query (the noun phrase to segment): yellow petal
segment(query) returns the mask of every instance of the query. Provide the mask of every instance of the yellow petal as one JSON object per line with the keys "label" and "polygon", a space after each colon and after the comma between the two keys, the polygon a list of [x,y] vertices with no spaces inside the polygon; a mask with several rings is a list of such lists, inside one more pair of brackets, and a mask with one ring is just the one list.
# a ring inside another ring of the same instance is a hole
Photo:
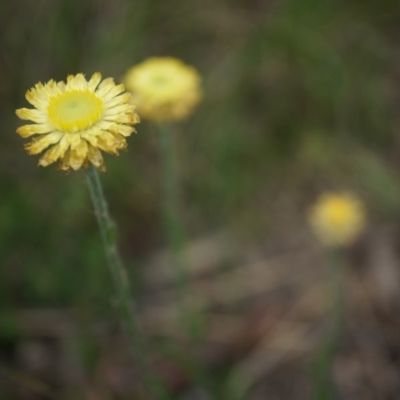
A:
{"label": "yellow petal", "polygon": [[89,90],[94,91],[95,91],[96,88],[101,80],[101,74],[98,72],[97,72],[93,74],[88,83],[88,86]]}
{"label": "yellow petal", "polygon": [[76,133],[66,133],[65,136],[65,140],[70,144],[68,145],[72,148],[74,148],[78,147],[82,139],[81,140],[81,135]]}
{"label": "yellow petal", "polygon": [[56,83],[58,84],[57,85],[60,90],[60,92],[66,91],[65,90],[66,85],[64,81],[60,81]]}
{"label": "yellow petal", "polygon": [[68,172],[71,168],[70,163],[70,150],[68,149],[64,155],[60,160],[59,166],[58,169],[61,170]]}
{"label": "yellow petal", "polygon": [[126,104],[131,102],[132,96],[130,93],[125,93],[109,99],[105,101],[105,103],[108,108],[114,107],[122,104]]}
{"label": "yellow petal", "polygon": [[122,115],[110,116],[104,116],[103,119],[104,121],[108,121],[113,122],[124,124],[135,124],[137,121],[137,116],[134,114],[120,114]]}
{"label": "yellow petal", "polygon": [[25,138],[31,136],[35,134],[42,134],[49,133],[55,130],[54,129],[54,128],[46,123],[42,124],[38,124],[26,125],[19,127],[18,127],[16,132],[21,136]]}
{"label": "yellow petal", "polygon": [[69,147],[69,142],[65,139],[65,135],[57,144],[53,146],[48,150],[46,152],[40,159],[39,161],[39,165],[43,166],[47,166],[52,163],[53,163],[61,157],[63,157]]}
{"label": "yellow petal", "polygon": [[104,95],[104,99],[106,102],[113,99],[115,97],[125,91],[125,86],[122,84],[118,84],[120,85],[115,85]]}
{"label": "yellow petal", "polygon": [[103,157],[99,149],[93,146],[89,145],[88,148],[88,158],[91,163],[96,167],[101,170],[105,172],[106,168],[104,162]]}
{"label": "yellow petal", "polygon": [[73,148],[71,146],[70,154],[69,163],[72,169],[76,170],[80,169],[87,157],[88,149],[88,145],[86,141],[81,139],[80,143]]}
{"label": "yellow petal", "polygon": [[101,131],[92,129],[90,130],[88,130],[88,131],[81,134],[81,137],[87,141],[93,146],[97,147],[99,134],[101,134]]}
{"label": "yellow petal", "polygon": [[104,87],[99,86],[99,88],[96,93],[103,98],[105,102],[111,100],[118,95],[124,91],[125,89],[123,84],[115,85],[116,84],[112,81],[113,82],[109,82],[109,84],[104,86]]}
{"label": "yellow petal", "polygon": [[67,78],[66,90],[86,90],[87,88],[87,82],[83,74],[81,73],[80,73],[74,76],[70,74]]}
{"label": "yellow petal", "polygon": [[35,138],[29,143],[25,145],[25,148],[29,154],[33,155],[34,154],[38,154],[51,145],[56,143],[60,140],[64,133],[60,132],[52,132],[52,133]]}
{"label": "yellow petal", "polygon": [[114,134],[110,132],[103,131],[101,135],[99,135],[97,143],[97,147],[106,152],[117,155],[119,150],[126,148],[127,145],[124,137],[120,135]]}
{"label": "yellow petal", "polygon": [[106,94],[114,87],[115,87],[114,79],[112,78],[107,78],[103,80],[98,87],[95,93],[101,97],[102,97]]}
{"label": "yellow petal", "polygon": [[39,110],[45,112],[48,106],[49,98],[58,94],[61,92],[59,85],[53,80],[51,80],[44,85],[41,83],[36,84],[34,88],[26,92],[26,99],[34,106]]}
{"label": "yellow petal", "polygon": [[130,113],[135,109],[135,106],[132,104],[123,104],[113,107],[109,108],[107,107],[105,111],[104,116],[112,116],[121,114]]}
{"label": "yellow petal", "polygon": [[57,95],[61,92],[57,82],[53,81],[55,80],[51,80],[46,84],[44,85],[42,90],[46,95],[49,98]]}
{"label": "yellow petal", "polygon": [[33,88],[27,91],[25,96],[29,103],[31,104],[39,110],[45,112],[48,104],[48,99],[47,95],[43,94],[42,90],[40,90],[39,84]]}
{"label": "yellow petal", "polygon": [[36,123],[42,123],[46,121],[46,114],[41,111],[34,109],[21,108],[16,110],[16,115],[21,119],[26,120],[30,120]]}
{"label": "yellow petal", "polygon": [[101,124],[99,124],[102,130],[110,131],[110,132],[119,134],[126,137],[130,136],[135,130],[133,126],[115,123],[115,122],[106,121],[102,121]]}

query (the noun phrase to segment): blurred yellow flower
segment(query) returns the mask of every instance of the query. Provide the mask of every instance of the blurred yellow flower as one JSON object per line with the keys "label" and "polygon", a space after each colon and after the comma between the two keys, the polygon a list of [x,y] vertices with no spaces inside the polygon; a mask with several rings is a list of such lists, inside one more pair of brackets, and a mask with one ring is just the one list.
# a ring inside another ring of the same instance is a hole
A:
{"label": "blurred yellow flower", "polygon": [[153,57],[129,69],[125,76],[124,82],[127,88],[133,95],[133,99],[138,108],[138,112],[140,116],[151,120],[162,121],[167,121],[180,120],[188,116],[201,99],[200,76],[196,69],[186,65],[180,60],[170,57]]}
{"label": "blurred yellow flower", "polygon": [[67,77],[67,82],[51,80],[45,84],[39,83],[26,92],[26,99],[36,108],[32,109],[23,108],[16,110],[17,116],[24,120],[30,120],[35,123],[17,128],[17,133],[23,137],[37,136],[24,147],[30,155],[37,154],[50,147],[39,160],[39,165],[47,166],[60,159],[60,169],[66,171],[72,169],[77,170],[83,166],[87,167],[89,161],[99,169],[105,171],[104,161],[100,150],[117,155],[119,150],[126,148],[126,138],[135,130],[133,125],[139,122],[139,117],[134,111],[135,107],[131,101],[131,95],[125,92],[124,84],[116,85],[111,77],[101,81],[101,73],[95,73],[88,82],[83,74],[71,75]]}
{"label": "blurred yellow flower", "polygon": [[322,243],[328,247],[343,247],[350,244],[355,241],[365,227],[366,219],[364,207],[361,201],[354,195],[347,193],[327,193],[320,196],[320,197],[310,211],[309,220],[311,227],[318,238]]}

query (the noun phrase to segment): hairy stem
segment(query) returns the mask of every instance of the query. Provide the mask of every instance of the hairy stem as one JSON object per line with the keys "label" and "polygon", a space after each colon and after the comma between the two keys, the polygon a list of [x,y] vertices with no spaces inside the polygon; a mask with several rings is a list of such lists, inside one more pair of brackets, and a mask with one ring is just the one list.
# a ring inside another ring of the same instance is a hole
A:
{"label": "hairy stem", "polygon": [[115,224],[110,216],[97,170],[94,166],[90,165],[86,173],[89,189],[99,227],[107,260],[111,273],[115,289],[116,297],[116,307],[124,324],[131,347],[133,353],[138,364],[138,369],[144,384],[154,395],[157,394],[156,398],[160,398],[161,388],[158,383],[151,374],[146,355],[145,347],[145,343],[140,332],[136,315],[135,304],[131,292],[128,275],[126,269],[123,264],[118,250],[116,236],[116,228]]}

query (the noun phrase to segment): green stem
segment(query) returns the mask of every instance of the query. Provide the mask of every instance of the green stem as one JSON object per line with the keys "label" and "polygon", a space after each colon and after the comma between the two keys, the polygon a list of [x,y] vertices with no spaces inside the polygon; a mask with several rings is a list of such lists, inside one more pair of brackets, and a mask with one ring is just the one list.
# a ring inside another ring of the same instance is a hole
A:
{"label": "green stem", "polygon": [[138,368],[147,388],[154,392],[155,390],[160,393],[160,389],[157,383],[151,375],[147,359],[145,356],[145,344],[140,332],[136,318],[136,314],[135,305],[131,293],[128,275],[120,257],[117,245],[116,236],[116,227],[109,213],[107,203],[105,199],[97,170],[94,166],[90,165],[86,172],[86,176],[91,196],[105,251],[108,264],[113,280],[116,292],[116,306],[125,326],[132,350],[138,363]]}
{"label": "green stem", "polygon": [[191,301],[190,281],[184,264],[182,260],[182,254],[185,243],[185,233],[182,225],[179,211],[180,209],[180,190],[178,160],[176,153],[174,131],[168,124],[158,124],[159,137],[161,146],[161,152],[163,175],[163,195],[164,199],[163,210],[164,223],[171,252],[171,262],[176,278],[178,300],[180,304],[182,321],[189,339],[196,339],[198,335],[200,320],[193,311]]}
{"label": "green stem", "polygon": [[178,166],[174,140],[174,132],[169,126],[160,124],[158,127],[160,132],[161,153],[163,166],[164,215],[164,221],[166,228],[170,245],[175,255],[180,254],[184,243],[184,234],[179,215],[180,201],[178,170]]}
{"label": "green stem", "polygon": [[336,345],[339,343],[344,321],[344,300],[342,282],[342,278],[344,263],[343,254],[342,250],[332,250],[329,258],[329,277],[330,287],[331,309],[331,333]]}
{"label": "green stem", "polygon": [[318,400],[334,399],[334,388],[332,382],[332,369],[343,328],[344,320],[344,309],[342,283],[342,272],[344,263],[342,250],[331,250],[328,262],[329,297],[330,307],[330,330],[324,342],[315,366],[316,380],[315,378],[316,385],[314,399]]}
{"label": "green stem", "polygon": [[[169,124],[157,124],[161,150],[161,160],[163,172],[163,211],[164,223],[171,254],[171,262],[176,281],[177,298],[180,308],[179,312],[182,325],[191,346],[195,346],[201,338],[203,317],[201,311],[193,308],[191,282],[188,273],[187,268],[182,259],[182,255],[186,241],[186,237],[180,214],[181,204],[179,170],[178,159],[176,149],[174,130]],[[210,398],[213,399],[212,392],[211,383],[203,366],[194,359],[190,369],[195,378],[207,391]]]}

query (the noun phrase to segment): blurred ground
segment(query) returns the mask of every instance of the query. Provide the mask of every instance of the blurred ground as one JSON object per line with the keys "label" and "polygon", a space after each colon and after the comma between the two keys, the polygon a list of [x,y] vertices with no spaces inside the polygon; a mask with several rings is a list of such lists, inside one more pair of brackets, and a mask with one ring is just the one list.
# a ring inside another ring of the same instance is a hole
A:
{"label": "blurred ground", "polygon": [[[109,173],[102,176],[112,215],[118,223],[121,248],[139,304],[141,320],[152,353],[154,368],[163,376],[174,398],[185,399],[400,399],[399,377],[399,213],[400,207],[399,112],[399,10],[396,1],[371,1],[249,0],[173,2],[112,0],[22,0],[0,3],[0,115],[3,126],[0,150],[0,246],[2,278],[0,282],[0,399],[129,399],[137,392],[135,361],[131,358],[112,305],[112,289],[83,173],[65,175],[52,168],[36,168],[37,158],[25,155],[22,139],[14,133],[19,123],[13,110],[26,106],[25,91],[39,81],[64,80],[67,74],[100,72],[119,80],[130,66],[154,55],[173,55],[198,68],[204,79],[204,100],[193,117],[176,127],[182,178],[182,215],[188,239],[186,268],[191,277],[190,294],[199,317],[195,319],[195,343],[187,341],[178,315],[161,216],[160,148],[152,125],[144,121],[138,126],[138,134],[129,139],[129,152],[106,159]],[[324,397],[314,395],[322,349],[329,322],[326,257],[307,228],[306,212],[321,190],[349,189],[358,193],[367,206],[370,221],[368,231],[348,253],[344,272],[345,322],[333,371],[333,389]]]}

